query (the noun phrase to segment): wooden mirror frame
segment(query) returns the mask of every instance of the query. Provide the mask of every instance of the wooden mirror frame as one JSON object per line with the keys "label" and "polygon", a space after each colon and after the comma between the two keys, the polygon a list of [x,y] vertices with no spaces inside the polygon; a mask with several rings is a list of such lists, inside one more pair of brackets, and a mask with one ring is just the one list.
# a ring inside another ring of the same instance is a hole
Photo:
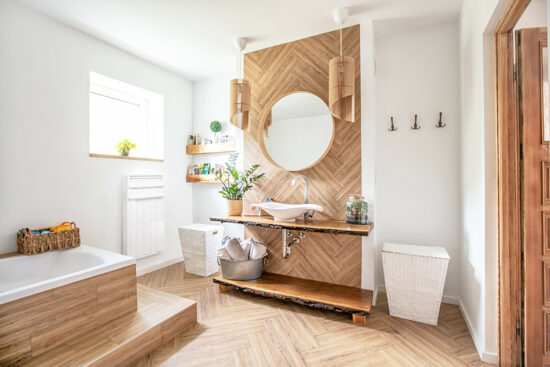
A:
{"label": "wooden mirror frame", "polygon": [[[279,168],[291,172],[298,172],[307,170],[315,166],[321,162],[332,148],[336,133],[336,124],[334,116],[331,113],[325,100],[315,93],[302,90],[297,90],[282,94],[271,103],[268,106],[262,113],[257,138],[260,149],[263,155],[270,163]],[[298,93],[306,93],[314,96],[320,99],[327,107],[327,111],[331,118],[333,127],[331,139],[324,153],[312,164],[304,168],[296,170],[290,170],[280,166],[280,165],[273,160],[267,151],[264,140],[264,129],[269,115],[274,105],[286,96]]]}

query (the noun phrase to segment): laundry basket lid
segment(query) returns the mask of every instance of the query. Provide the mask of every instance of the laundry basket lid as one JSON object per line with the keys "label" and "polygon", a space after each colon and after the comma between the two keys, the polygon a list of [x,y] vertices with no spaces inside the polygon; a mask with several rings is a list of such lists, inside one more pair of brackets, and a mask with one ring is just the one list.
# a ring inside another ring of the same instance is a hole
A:
{"label": "laundry basket lid", "polygon": [[419,256],[436,258],[451,259],[447,251],[444,247],[422,246],[416,245],[393,243],[385,243],[381,252],[396,253],[410,255],[415,256]]}

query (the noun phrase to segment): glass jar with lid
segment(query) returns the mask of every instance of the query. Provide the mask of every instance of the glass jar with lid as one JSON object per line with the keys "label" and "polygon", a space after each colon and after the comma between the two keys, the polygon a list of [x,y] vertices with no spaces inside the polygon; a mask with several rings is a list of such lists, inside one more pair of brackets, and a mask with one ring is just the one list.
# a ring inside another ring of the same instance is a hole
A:
{"label": "glass jar with lid", "polygon": [[367,216],[368,209],[368,205],[363,196],[359,194],[353,194],[349,196],[349,200],[346,205],[346,222],[352,224],[368,224],[368,214]]}

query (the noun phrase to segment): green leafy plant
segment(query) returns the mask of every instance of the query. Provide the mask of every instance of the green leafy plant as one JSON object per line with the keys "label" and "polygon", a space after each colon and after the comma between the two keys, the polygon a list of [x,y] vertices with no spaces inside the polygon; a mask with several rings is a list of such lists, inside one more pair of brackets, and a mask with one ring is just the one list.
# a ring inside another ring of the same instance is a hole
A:
{"label": "green leafy plant", "polygon": [[213,133],[217,133],[221,131],[222,129],[222,124],[218,121],[212,121],[210,124],[210,129]]}
{"label": "green leafy plant", "polygon": [[137,146],[137,144],[133,143],[127,139],[125,139],[120,142],[116,144],[115,148],[121,155],[126,156],[128,155],[131,149],[135,149]]}
{"label": "green leafy plant", "polygon": [[239,153],[232,153],[225,163],[226,172],[223,174],[220,172],[216,172],[216,176],[223,186],[223,187],[219,192],[222,196],[228,200],[241,200],[246,192],[252,188],[254,183],[255,183],[260,179],[265,176],[265,173],[255,174],[260,166],[259,164],[255,164],[245,171],[238,171],[236,168],[236,161]]}

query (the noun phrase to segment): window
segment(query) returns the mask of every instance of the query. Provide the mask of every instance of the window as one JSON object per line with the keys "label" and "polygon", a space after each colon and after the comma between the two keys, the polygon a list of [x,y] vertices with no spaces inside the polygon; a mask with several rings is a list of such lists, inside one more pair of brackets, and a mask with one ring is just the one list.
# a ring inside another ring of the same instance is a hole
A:
{"label": "window", "polygon": [[120,155],[115,147],[117,143],[125,139],[137,144],[136,148],[131,151],[130,156],[142,158],[163,159],[163,125],[164,99],[162,95],[95,73],[90,71],[89,107],[90,139],[90,155],[114,156]]}

